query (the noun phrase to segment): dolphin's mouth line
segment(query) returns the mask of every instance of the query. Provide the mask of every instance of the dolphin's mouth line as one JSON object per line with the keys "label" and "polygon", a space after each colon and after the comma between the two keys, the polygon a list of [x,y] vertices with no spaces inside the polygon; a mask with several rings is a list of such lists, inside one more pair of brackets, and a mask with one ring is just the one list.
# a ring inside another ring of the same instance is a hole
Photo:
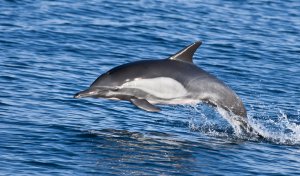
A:
{"label": "dolphin's mouth line", "polygon": [[77,98],[81,98],[88,97],[97,98],[101,97],[106,98],[106,93],[110,91],[115,92],[119,90],[119,88],[115,87],[92,87],[94,88],[89,88],[83,91],[81,91],[77,93],[72,97]]}

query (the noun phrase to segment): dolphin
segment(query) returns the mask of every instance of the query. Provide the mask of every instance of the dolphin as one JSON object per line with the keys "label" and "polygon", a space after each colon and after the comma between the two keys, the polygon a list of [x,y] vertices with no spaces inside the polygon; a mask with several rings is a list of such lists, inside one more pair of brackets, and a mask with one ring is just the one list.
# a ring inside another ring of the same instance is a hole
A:
{"label": "dolphin", "polygon": [[74,98],[81,98],[85,97],[102,98],[118,100],[125,100],[130,102],[140,109],[151,112],[159,112],[161,109],[155,104],[192,104],[205,103],[225,110],[235,116],[228,121],[236,120],[243,132],[250,132],[254,130],[248,125],[246,109],[242,101],[235,92],[219,79],[211,74],[196,66],[193,62],[193,56],[198,47],[203,43],[201,41],[197,41],[192,44],[184,48],[175,54],[166,59],[154,60],[145,60],[128,63],[113,68],[100,76],[91,84],[89,88],[74,95]]}

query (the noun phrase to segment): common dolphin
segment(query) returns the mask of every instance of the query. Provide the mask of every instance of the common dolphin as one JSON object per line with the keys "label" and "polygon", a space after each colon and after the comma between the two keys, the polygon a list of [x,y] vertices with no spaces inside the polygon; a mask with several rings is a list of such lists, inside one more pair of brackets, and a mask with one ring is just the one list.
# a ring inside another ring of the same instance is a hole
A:
{"label": "common dolphin", "polygon": [[74,98],[90,97],[97,98],[103,98],[129,101],[137,107],[146,111],[155,112],[160,111],[160,108],[154,104],[196,104],[202,102],[206,103],[215,107],[219,107],[236,116],[233,120],[237,121],[244,132],[254,131],[247,123],[247,113],[243,103],[236,93],[223,82],[211,74],[196,66],[193,62],[193,56],[198,47],[203,43],[199,40],[181,50],[175,54],[166,59],[156,60],[145,60],[128,63],[116,67],[99,76],[91,85],[88,89],[75,94]]}

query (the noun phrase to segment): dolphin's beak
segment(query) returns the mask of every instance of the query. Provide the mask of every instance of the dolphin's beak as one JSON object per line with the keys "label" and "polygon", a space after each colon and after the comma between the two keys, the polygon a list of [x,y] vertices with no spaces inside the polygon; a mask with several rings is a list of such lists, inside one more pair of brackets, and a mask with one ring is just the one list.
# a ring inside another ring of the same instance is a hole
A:
{"label": "dolphin's beak", "polygon": [[77,98],[89,97],[92,97],[98,94],[98,91],[94,89],[88,89],[77,93],[72,97]]}
{"label": "dolphin's beak", "polygon": [[77,93],[72,97],[75,98],[81,98],[82,97],[79,91],[78,93]]}
{"label": "dolphin's beak", "polygon": [[115,91],[119,90],[118,88],[104,87],[92,87],[94,88],[89,88],[86,90],[76,93],[73,97],[76,98],[81,98],[88,97],[97,98],[101,97],[105,98],[107,93],[107,92],[111,91]]}

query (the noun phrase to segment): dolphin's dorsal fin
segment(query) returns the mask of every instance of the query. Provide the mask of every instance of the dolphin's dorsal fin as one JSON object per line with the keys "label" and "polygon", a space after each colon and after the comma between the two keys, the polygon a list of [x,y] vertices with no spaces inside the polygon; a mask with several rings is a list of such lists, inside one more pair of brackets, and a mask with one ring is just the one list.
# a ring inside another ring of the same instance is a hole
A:
{"label": "dolphin's dorsal fin", "polygon": [[175,54],[168,59],[172,60],[176,60],[190,63],[193,63],[193,56],[198,47],[203,43],[200,41],[196,41],[196,42],[186,47]]}

